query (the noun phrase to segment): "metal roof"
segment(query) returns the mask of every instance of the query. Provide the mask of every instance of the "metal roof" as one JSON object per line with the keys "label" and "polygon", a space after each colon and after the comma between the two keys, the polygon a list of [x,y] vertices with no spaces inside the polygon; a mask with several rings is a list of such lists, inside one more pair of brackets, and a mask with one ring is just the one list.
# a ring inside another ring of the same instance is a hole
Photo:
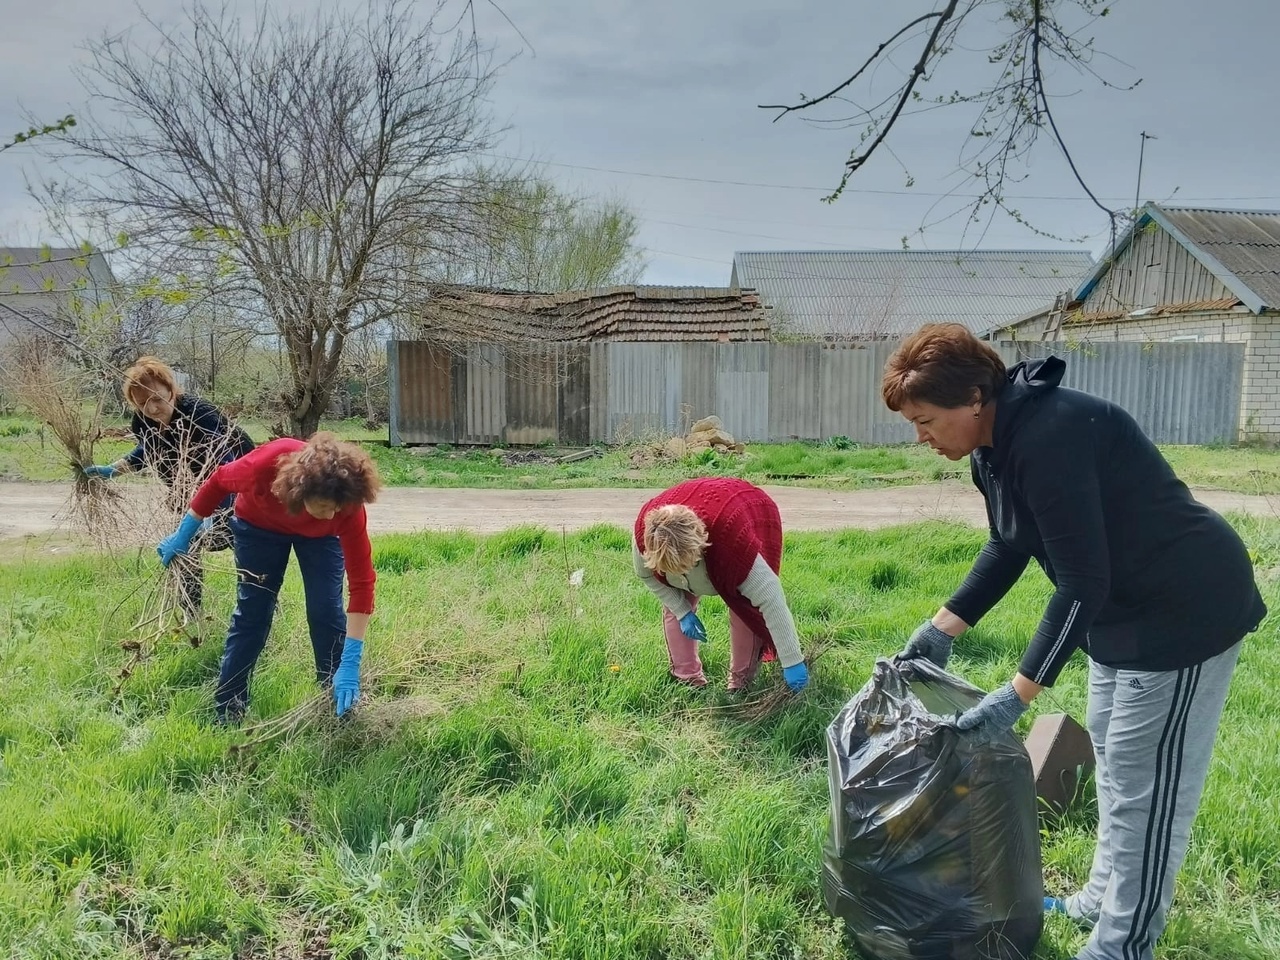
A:
{"label": "metal roof", "polygon": [[735,253],[732,282],[743,288],[754,288],[775,312],[772,322],[775,336],[788,334],[832,339],[902,335],[930,322],[962,322],[978,335],[1032,312],[1050,308],[1059,294],[1069,291],[1094,264],[1088,251],[1074,250],[891,251],[887,250],[818,251],[755,251]]}
{"label": "metal roof", "polygon": [[89,252],[76,248],[34,248],[0,247],[0,294],[41,294],[49,291],[63,292],[97,282],[111,282],[110,272],[100,252],[94,251]]}
{"label": "metal roof", "polygon": [[1153,222],[1163,228],[1254,313],[1280,309],[1280,211],[1252,211],[1170,206],[1147,203],[1135,224],[1117,242],[1115,251],[1102,259],[1079,286],[1074,299],[1083,300],[1106,272],[1108,267],[1128,246],[1136,231]]}

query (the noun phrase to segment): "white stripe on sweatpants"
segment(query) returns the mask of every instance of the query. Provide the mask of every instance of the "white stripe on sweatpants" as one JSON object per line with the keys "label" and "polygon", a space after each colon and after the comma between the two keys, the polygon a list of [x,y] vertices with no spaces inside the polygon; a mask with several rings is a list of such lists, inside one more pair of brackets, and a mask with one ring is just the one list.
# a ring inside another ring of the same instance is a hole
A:
{"label": "white stripe on sweatpants", "polygon": [[1161,934],[1208,771],[1220,718],[1241,643],[1197,666],[1175,671],[1116,670],[1091,662],[1087,726],[1094,744],[1099,811],[1098,845],[1090,877],[1080,892],[1067,900],[1069,914],[1095,923],[1090,939],[1079,955],[1080,960],[1153,960],[1152,948]]}

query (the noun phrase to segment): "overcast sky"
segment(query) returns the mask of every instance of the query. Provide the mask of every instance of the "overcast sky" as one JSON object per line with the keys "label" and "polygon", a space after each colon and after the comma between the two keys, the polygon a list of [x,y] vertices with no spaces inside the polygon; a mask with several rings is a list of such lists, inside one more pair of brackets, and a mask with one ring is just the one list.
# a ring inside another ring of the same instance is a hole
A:
{"label": "overcast sky", "polygon": [[[640,215],[650,283],[727,284],[734,250],[898,248],[947,190],[972,191],[954,173],[974,108],[923,113],[906,119],[889,144],[915,180],[907,190],[903,168],[887,153],[877,156],[834,205],[819,200],[835,183],[858,130],[817,128],[792,117],[776,122],[756,105],[816,94],[840,81],[900,24],[935,7],[931,0],[500,0],[527,43],[483,0],[477,0],[477,26],[505,58],[514,57],[497,79],[491,101],[495,117],[510,128],[497,153],[536,160],[564,187],[623,198]],[[1120,83],[1143,80],[1133,91],[1102,90],[1091,78],[1063,75],[1057,118],[1092,188],[1115,204],[1133,204],[1140,131],[1149,131],[1142,185],[1143,198],[1224,207],[1280,209],[1280,127],[1275,97],[1280,89],[1280,5],[1273,0],[1115,0],[1112,14],[1095,27],[1099,48],[1120,62],[1099,58],[1095,66]],[[0,35],[0,134],[23,128],[25,112],[49,119],[82,109],[83,96],[72,70],[85,40],[138,22],[135,0],[50,0],[25,4]],[[1106,224],[1046,141],[1039,147],[1029,179],[1010,189],[1033,224],[1059,235],[1090,238],[1084,246],[1096,255],[1105,246]],[[32,154],[19,148],[0,158],[0,244],[17,245],[47,238],[21,179]],[[990,77],[981,34],[973,36],[974,50],[956,49],[938,80],[963,91]],[[1062,246],[1002,217],[980,241],[987,248]],[[928,229],[912,246],[951,250],[962,243],[960,218]],[[887,94],[913,58],[905,47],[876,76],[877,88]],[[180,18],[178,0],[141,0],[141,8],[164,22]],[[230,0],[229,6],[249,12],[254,4]],[[274,0],[273,9],[288,9],[290,0]],[[934,215],[957,207],[946,199]]]}

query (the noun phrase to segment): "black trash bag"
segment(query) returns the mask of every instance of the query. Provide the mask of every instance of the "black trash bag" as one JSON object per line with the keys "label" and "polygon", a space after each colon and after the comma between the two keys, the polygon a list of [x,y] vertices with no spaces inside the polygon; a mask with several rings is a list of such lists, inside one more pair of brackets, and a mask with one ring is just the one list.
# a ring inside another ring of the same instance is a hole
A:
{"label": "black trash bag", "polygon": [[1014,732],[958,731],[952,721],[957,712],[978,704],[983,692],[922,659],[901,664],[880,659],[868,684],[844,707],[827,728],[832,817],[824,850],[823,889],[827,911],[842,919],[857,948],[873,960],[1025,960],[1030,957],[1043,926],[1043,892],[1036,798],[1030,757]]}

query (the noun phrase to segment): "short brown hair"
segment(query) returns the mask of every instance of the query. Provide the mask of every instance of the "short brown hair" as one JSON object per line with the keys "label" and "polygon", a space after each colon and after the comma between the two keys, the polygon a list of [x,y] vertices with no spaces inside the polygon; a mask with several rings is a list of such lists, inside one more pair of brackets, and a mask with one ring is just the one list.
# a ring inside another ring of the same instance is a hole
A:
{"label": "short brown hair", "polygon": [[965,406],[973,402],[975,389],[983,406],[998,394],[1006,379],[1006,365],[994,348],[974,336],[966,326],[956,323],[926,325],[903,341],[887,361],[882,378],[882,396],[888,408],[897,412],[908,402],[922,402],[949,409]]}
{"label": "short brown hair", "polygon": [[354,444],[340,440],[331,432],[317,432],[307,443],[305,447],[280,458],[271,490],[291,514],[301,512],[307,499],[320,499],[331,501],[340,508],[374,501],[382,485],[376,466],[367,452]]}
{"label": "short brown hair", "polygon": [[680,504],[670,504],[652,509],[645,517],[643,527],[644,558],[646,567],[661,573],[683,573],[695,566],[709,543],[707,531],[703,522],[690,507]]}
{"label": "short brown hair", "polygon": [[183,394],[178,385],[174,371],[157,357],[148,355],[141,357],[125,371],[123,390],[125,398],[136,408],[141,409],[145,401],[145,396],[140,403],[135,395],[143,391],[151,391],[158,386],[166,389],[175,399]]}

